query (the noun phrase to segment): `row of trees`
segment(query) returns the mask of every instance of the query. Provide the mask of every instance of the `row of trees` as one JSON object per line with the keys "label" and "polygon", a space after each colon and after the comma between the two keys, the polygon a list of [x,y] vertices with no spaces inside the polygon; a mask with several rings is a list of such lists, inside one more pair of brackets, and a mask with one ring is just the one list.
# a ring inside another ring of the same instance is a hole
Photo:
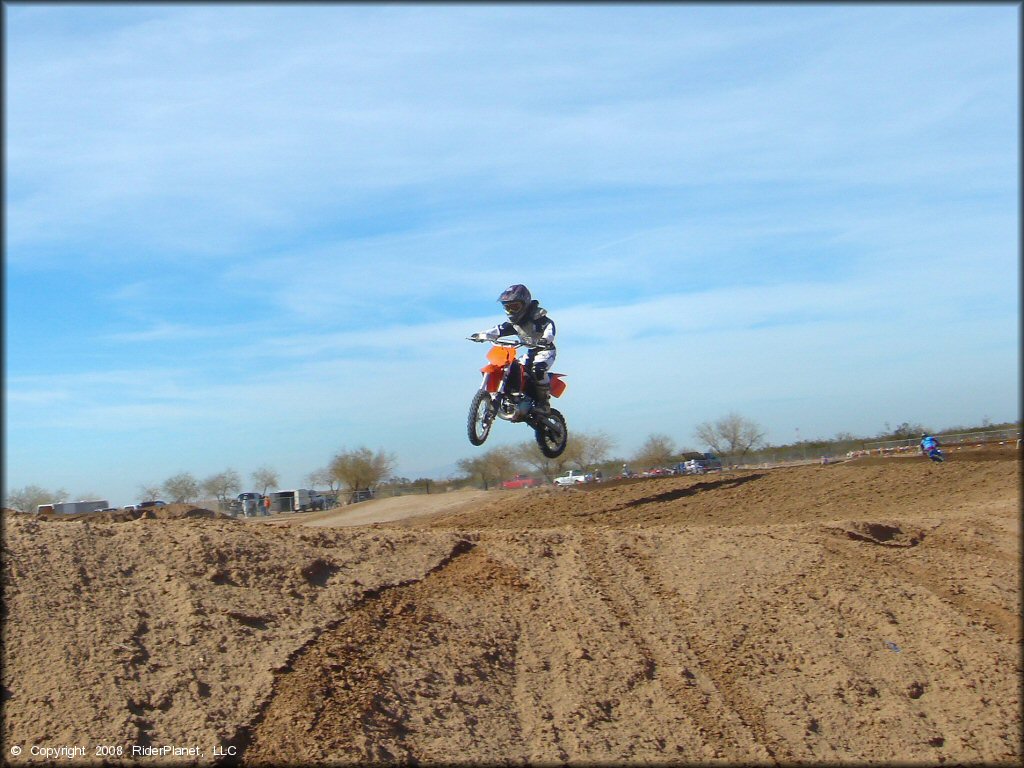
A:
{"label": "row of trees", "polygon": [[[614,442],[607,434],[600,432],[595,434],[573,433],[562,455],[554,459],[545,456],[533,440],[515,446],[495,448],[474,457],[460,460],[457,465],[467,478],[486,489],[517,472],[525,470],[549,480],[569,469],[600,470],[606,473],[616,473],[624,464],[636,469],[671,467],[696,450],[688,446],[680,446],[668,435],[661,433],[651,434],[632,457],[611,457]],[[764,430],[752,421],[733,412],[716,421],[701,423],[695,430],[694,435],[698,442],[717,454],[736,462],[763,443]]]}
{"label": "row of trees", "polygon": [[487,488],[524,469],[550,479],[570,468],[592,467],[604,463],[613,444],[610,438],[603,433],[594,434],[576,433],[571,436],[563,453],[558,458],[550,458],[544,455],[535,441],[530,441],[514,446],[497,447],[470,458],[459,460],[456,464],[464,474],[464,479]]}
{"label": "row of trees", "polygon": [[[598,469],[613,475],[624,463],[637,470],[674,465],[694,449],[677,445],[670,436],[660,433],[650,435],[636,453],[629,457],[611,457],[614,441],[602,431],[594,434],[573,433],[564,453],[554,460],[543,455],[534,441],[491,449],[456,462],[462,476],[445,479],[446,483],[456,485],[470,483],[488,488],[522,470],[549,480],[568,469]],[[937,431],[919,423],[903,422],[892,428],[887,422],[883,431],[872,437],[859,437],[849,433],[839,433],[831,440],[817,439],[773,446],[764,441],[765,432],[756,422],[734,412],[696,426],[693,435],[697,442],[732,464],[788,457],[844,452],[861,446],[867,441],[917,438],[921,433],[964,432],[1021,427],[1019,422],[994,424],[986,418],[980,426],[956,426]],[[309,487],[336,493],[344,488],[350,491],[392,488],[394,493],[429,492],[437,479],[394,477],[395,455],[362,447],[338,452],[325,467],[315,470],[306,477]],[[188,472],[181,472],[160,483],[139,488],[141,500],[158,499],[188,503],[204,497],[226,502],[242,490],[240,473],[230,468],[199,481]],[[51,490],[31,485],[5,492],[4,506],[32,512],[38,505],[68,500],[65,489]],[[262,467],[250,473],[251,487],[265,494],[279,485],[279,474],[270,467]],[[79,498],[97,498],[96,494],[85,494]]]}
{"label": "row of trees", "polygon": [[[310,487],[334,493],[343,488],[353,491],[375,487],[382,479],[391,474],[395,461],[393,455],[382,451],[373,452],[365,447],[353,450],[339,452],[327,466],[311,472],[305,479]],[[168,478],[161,486],[146,486],[139,490],[146,499],[155,499],[162,494],[169,500],[177,502],[192,502],[204,494],[204,498],[215,498],[221,502],[226,502],[242,491],[240,474],[231,468],[198,482],[190,473],[183,472]],[[268,467],[263,467],[251,473],[252,488],[265,495],[269,489],[279,487],[279,477],[276,471]]]}
{"label": "row of trees", "polygon": [[[237,495],[242,489],[241,475],[235,470],[230,468],[199,481],[189,472],[180,472],[170,477],[161,484],[144,485],[139,488],[139,494],[142,500],[155,500],[162,497],[173,502],[190,503],[201,497],[214,498],[221,502],[226,502]],[[279,480],[277,472],[270,467],[261,467],[250,474],[252,486],[265,494],[269,488],[278,486]]]}
{"label": "row of trees", "polygon": [[[382,451],[374,452],[366,448],[339,452],[327,466],[310,473],[306,478],[310,487],[335,493],[343,487],[353,491],[375,487],[392,474],[395,460],[393,455]],[[200,480],[188,472],[179,472],[160,483],[146,484],[139,487],[138,492],[141,501],[161,499],[172,502],[191,503],[201,498],[214,499],[225,504],[242,491],[242,476],[235,469],[229,468]],[[40,505],[68,500],[68,494],[64,489],[50,490],[33,484],[20,489],[13,489],[5,494],[4,505],[24,511],[33,511]],[[249,477],[252,489],[265,495],[270,489],[279,487],[280,480],[276,470],[265,466],[252,472]],[[89,493],[80,498],[101,498],[101,496]]]}
{"label": "row of trees", "polygon": [[[305,478],[310,487],[335,493],[342,488],[354,491],[375,487],[381,480],[391,474],[395,460],[393,455],[382,451],[373,452],[366,447],[353,450],[339,452],[327,466],[313,471]],[[226,502],[242,491],[241,478],[238,472],[232,469],[227,469],[198,482],[189,472],[179,473],[169,478],[160,486],[144,486],[139,490],[144,499],[154,499],[162,495],[174,502],[192,502],[203,494],[205,498],[215,498],[221,502]],[[268,467],[263,467],[251,473],[252,488],[265,495],[269,489],[279,487],[279,477],[276,471]]]}
{"label": "row of trees", "polygon": [[[695,452],[690,446],[678,446],[670,436],[661,433],[651,434],[632,457],[610,457],[612,442],[605,434],[591,435],[577,433],[572,436],[565,452],[559,459],[546,459],[532,441],[508,448],[497,448],[458,462],[458,466],[465,476],[463,480],[487,489],[517,472],[525,471],[550,479],[568,469],[599,470],[609,475],[617,474],[624,464],[637,471],[651,468],[672,466]],[[829,439],[799,440],[793,443],[773,445],[765,441],[765,431],[756,421],[732,412],[716,420],[698,424],[693,434],[697,444],[721,457],[727,465],[844,454],[848,451],[862,448],[865,442],[915,438],[924,433],[937,434],[1020,428],[1020,422],[994,423],[985,418],[980,426],[957,426],[936,430],[919,423],[903,422],[893,427],[888,424],[875,436],[857,436],[844,431]]]}

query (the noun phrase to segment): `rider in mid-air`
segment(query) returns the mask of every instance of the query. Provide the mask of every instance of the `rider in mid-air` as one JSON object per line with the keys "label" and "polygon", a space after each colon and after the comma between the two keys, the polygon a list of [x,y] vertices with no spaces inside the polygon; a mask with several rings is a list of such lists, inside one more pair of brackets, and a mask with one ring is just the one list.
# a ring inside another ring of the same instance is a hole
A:
{"label": "rider in mid-air", "polygon": [[508,287],[498,298],[504,309],[508,320],[489,329],[475,334],[470,338],[491,340],[515,334],[528,349],[525,363],[527,371],[534,383],[536,392],[535,409],[543,413],[549,412],[550,380],[549,372],[557,354],[554,342],[556,330],[554,322],[532,297],[527,287],[521,284],[515,284]]}

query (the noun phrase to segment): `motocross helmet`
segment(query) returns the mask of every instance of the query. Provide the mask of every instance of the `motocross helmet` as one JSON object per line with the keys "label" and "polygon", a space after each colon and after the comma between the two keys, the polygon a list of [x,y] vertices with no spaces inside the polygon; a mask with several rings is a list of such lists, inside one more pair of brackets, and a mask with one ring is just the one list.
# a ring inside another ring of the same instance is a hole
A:
{"label": "motocross helmet", "polygon": [[532,299],[531,294],[527,287],[521,284],[515,284],[508,287],[499,297],[498,301],[502,303],[504,309],[510,321],[515,322],[521,321],[525,316],[530,306]]}

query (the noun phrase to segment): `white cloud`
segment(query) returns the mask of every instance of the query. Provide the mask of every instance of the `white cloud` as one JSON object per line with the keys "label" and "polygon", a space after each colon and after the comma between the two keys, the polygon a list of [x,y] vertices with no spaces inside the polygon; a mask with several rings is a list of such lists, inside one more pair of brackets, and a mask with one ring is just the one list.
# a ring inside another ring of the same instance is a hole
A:
{"label": "white cloud", "polygon": [[[223,253],[255,243],[262,234],[299,229],[336,206],[366,206],[378,192],[427,183],[435,188],[472,183],[508,190],[547,186],[723,184],[758,182],[905,183],[948,177],[952,167],[965,183],[975,184],[1003,160],[980,149],[952,160],[943,144],[965,115],[991,105],[1003,93],[934,59],[941,41],[906,28],[920,15],[867,12],[789,14],[781,24],[753,25],[737,14],[727,35],[704,20],[688,31],[686,19],[699,13],[686,7],[656,14],[524,9],[432,9],[408,13],[350,8],[323,8],[292,14],[249,8],[183,9],[91,41],[89,48],[14,50],[8,97],[11,243],[18,245],[91,231],[118,230],[129,243],[143,237],[166,252]],[[723,87],[702,85],[722,60],[743,62],[745,76]],[[805,60],[786,54],[785,64],[758,68],[758,58],[777,56],[795,43],[810,49]],[[654,25],[678,24],[680,38],[653,36]],[[545,47],[542,40],[562,37],[572,27],[571,48]],[[596,19],[586,32],[577,25],[582,18]],[[497,15],[506,22],[498,43]],[[839,32],[842,17],[853,26]],[[893,77],[893,56],[902,64]]]}

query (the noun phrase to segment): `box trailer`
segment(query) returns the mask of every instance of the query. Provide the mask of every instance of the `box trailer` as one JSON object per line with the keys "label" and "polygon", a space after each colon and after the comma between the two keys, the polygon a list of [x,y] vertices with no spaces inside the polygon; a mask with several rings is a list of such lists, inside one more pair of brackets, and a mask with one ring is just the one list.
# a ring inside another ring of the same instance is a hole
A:
{"label": "box trailer", "polygon": [[52,511],[56,514],[76,514],[97,511],[109,508],[110,506],[108,500],[91,500],[87,501],[63,502],[52,504]]}
{"label": "box trailer", "polygon": [[294,489],[274,492],[270,494],[271,502],[271,512],[297,512],[309,510],[313,508],[312,493],[307,489]]}

